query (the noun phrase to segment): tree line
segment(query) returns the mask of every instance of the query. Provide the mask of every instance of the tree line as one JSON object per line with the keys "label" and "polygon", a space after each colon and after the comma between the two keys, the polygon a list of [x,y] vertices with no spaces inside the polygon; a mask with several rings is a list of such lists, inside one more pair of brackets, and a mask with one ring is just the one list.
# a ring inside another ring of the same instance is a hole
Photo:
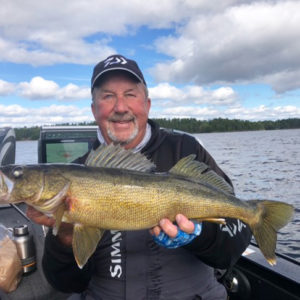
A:
{"label": "tree line", "polygon": [[[154,119],[161,127],[179,130],[191,133],[204,133],[217,132],[240,131],[266,130],[287,129],[293,129],[300,128],[300,118],[294,118],[272,121],[253,121],[234,119],[230,119],[218,118],[210,120],[199,120],[192,118],[182,118],[184,119],[176,118],[171,119],[161,118]],[[32,127],[15,128],[16,138],[18,140],[35,140],[39,139],[40,131],[40,127],[36,126]],[[95,121],[88,123],[72,123],[56,124],[60,126],[87,126],[96,125]]]}
{"label": "tree line", "polygon": [[234,119],[228,119],[218,118],[210,120],[199,120],[192,118],[179,119],[178,117],[173,119],[155,119],[160,125],[162,127],[175,129],[191,133],[204,133],[217,132],[240,131],[265,130],[288,129],[293,129],[300,128],[300,118],[286,119],[282,120],[270,121],[253,121]]}

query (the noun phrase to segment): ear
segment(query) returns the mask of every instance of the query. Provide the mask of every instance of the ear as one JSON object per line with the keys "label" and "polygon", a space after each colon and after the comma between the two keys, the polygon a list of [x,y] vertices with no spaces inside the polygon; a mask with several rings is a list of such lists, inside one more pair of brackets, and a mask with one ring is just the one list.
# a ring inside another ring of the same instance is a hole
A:
{"label": "ear", "polygon": [[146,103],[146,105],[148,113],[148,115],[151,107],[151,99],[149,98],[147,98]]}
{"label": "ear", "polygon": [[91,105],[91,109],[94,116],[95,119],[96,107],[93,101],[92,101]]}

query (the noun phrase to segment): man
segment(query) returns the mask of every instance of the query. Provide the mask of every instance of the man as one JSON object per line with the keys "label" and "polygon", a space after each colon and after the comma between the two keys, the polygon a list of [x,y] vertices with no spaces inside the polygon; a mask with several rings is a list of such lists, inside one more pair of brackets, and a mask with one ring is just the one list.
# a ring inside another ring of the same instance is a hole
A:
{"label": "man", "polygon": [[[200,225],[189,220],[179,213],[176,217],[176,225],[167,219],[160,220],[160,224],[150,230],[132,231],[106,231],[95,252],[82,270],[77,267],[70,245],[72,240],[72,224],[62,224],[57,237],[49,233],[46,238],[43,262],[44,272],[48,280],[56,289],[66,292],[76,292],[70,299],[215,299],[226,299],[225,287],[218,283],[214,275],[214,268],[226,269],[234,264],[249,243],[251,235],[249,228],[238,220],[227,219],[227,227],[212,223],[204,222]],[[148,118],[151,102],[148,96],[147,85],[137,63],[120,55],[113,55],[95,66],[91,82],[92,98],[92,111],[98,127],[98,140],[94,146],[95,149],[101,144],[121,144],[124,148],[143,153],[157,165],[157,171],[168,171],[179,159],[192,153],[196,154],[196,159],[202,161],[231,184],[230,180],[218,166],[206,150],[192,137],[188,135],[168,132],[159,128],[157,124]],[[52,226],[54,221],[29,207],[28,214],[37,223]],[[74,162],[84,163],[88,153]],[[230,226],[239,229],[234,232],[229,230]]]}

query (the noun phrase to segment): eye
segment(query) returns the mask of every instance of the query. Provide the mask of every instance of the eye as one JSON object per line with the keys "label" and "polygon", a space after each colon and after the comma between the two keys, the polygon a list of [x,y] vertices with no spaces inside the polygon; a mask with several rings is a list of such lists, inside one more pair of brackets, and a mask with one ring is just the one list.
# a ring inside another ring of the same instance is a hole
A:
{"label": "eye", "polygon": [[136,95],[132,93],[127,93],[126,96],[129,97],[136,97]]}
{"label": "eye", "polygon": [[104,94],[101,99],[104,100],[109,100],[113,98],[113,94]]}
{"label": "eye", "polygon": [[12,175],[16,178],[20,178],[23,174],[23,168],[20,166],[18,166],[14,168],[12,172]]}

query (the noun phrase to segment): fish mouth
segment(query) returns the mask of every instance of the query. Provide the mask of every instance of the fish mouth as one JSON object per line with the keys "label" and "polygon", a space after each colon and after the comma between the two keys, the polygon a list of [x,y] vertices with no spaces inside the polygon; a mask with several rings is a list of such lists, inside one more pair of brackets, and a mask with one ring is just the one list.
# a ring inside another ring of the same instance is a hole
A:
{"label": "fish mouth", "polygon": [[14,182],[10,179],[0,170],[0,204],[5,204],[9,203],[9,198],[14,186]]}

